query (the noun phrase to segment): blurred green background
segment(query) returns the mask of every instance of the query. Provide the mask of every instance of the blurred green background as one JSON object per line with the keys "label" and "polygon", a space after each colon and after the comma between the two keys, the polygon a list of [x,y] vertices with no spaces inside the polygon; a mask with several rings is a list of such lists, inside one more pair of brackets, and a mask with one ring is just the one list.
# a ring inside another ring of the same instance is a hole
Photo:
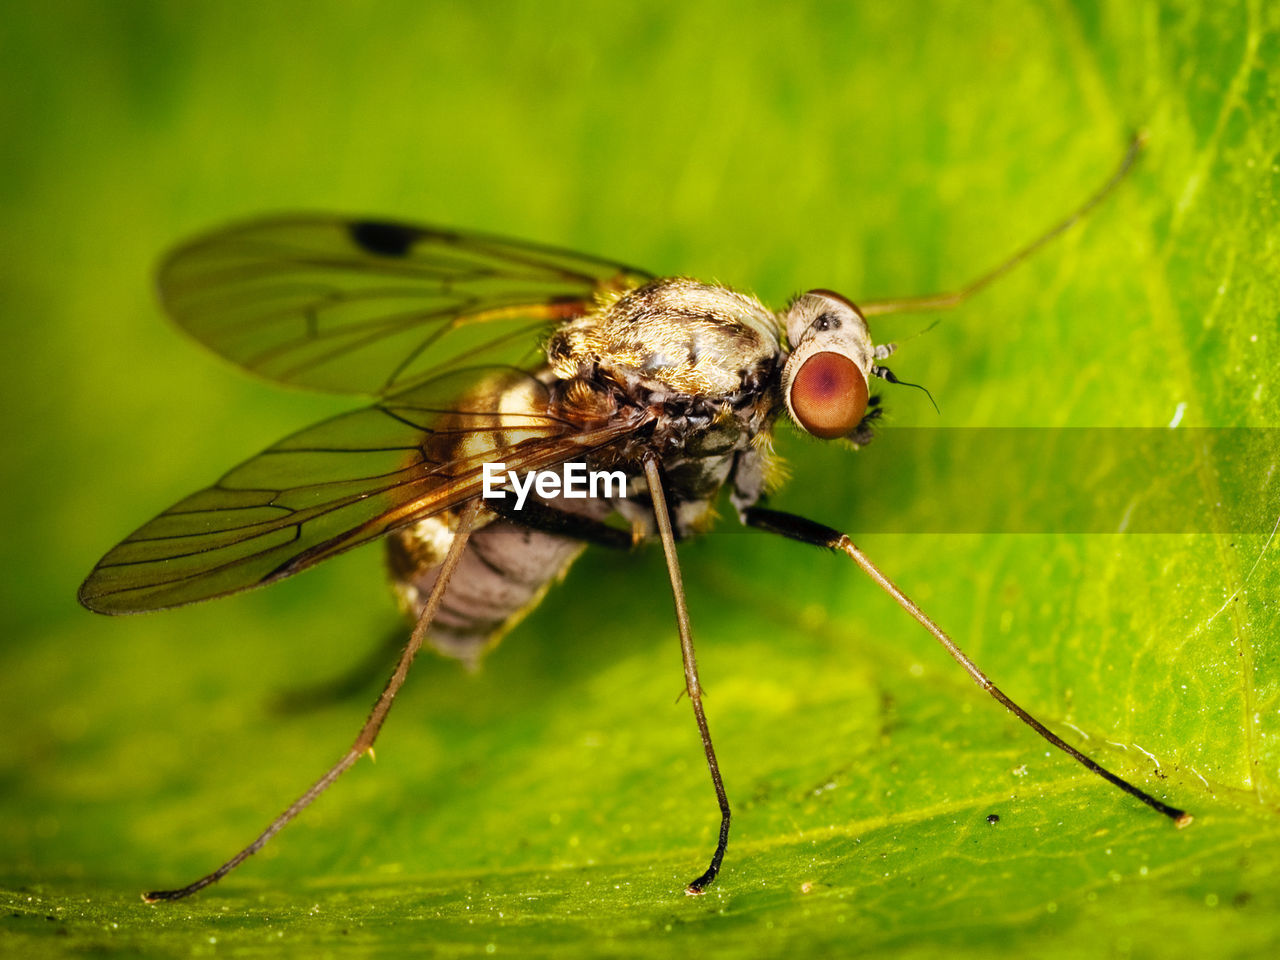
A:
{"label": "blurred green background", "polygon": [[[0,291],[6,431],[0,687],[0,951],[10,955],[672,955],[742,956],[872,952],[887,956],[1260,955],[1280,942],[1280,673],[1275,474],[1262,469],[1248,494],[1262,533],[1239,536],[866,536],[862,544],[1015,697],[1100,760],[1198,816],[1181,832],[1045,747],[979,692],[893,604],[836,557],[730,530],[682,547],[710,719],[737,817],[722,880],[701,900],[681,895],[712,849],[716,811],[682,686],[661,558],[591,554],[474,675],[428,657],[417,666],[377,750],[259,857],[195,901],[147,908],[138,891],[192,880],[232,853],[332,761],[357,730],[374,692],[298,716],[272,712],[279,691],[342,673],[398,626],[374,547],[265,591],[155,616],[106,619],[79,609],[74,590],[99,556],[141,522],[287,432],[352,404],[255,383],[204,352],[163,321],[148,286],[156,257],[188,233],[260,211],[314,209],[379,214],[505,233],[743,287],[776,304],[806,287],[833,287],[855,298],[928,292],[971,278],[1069,209],[1113,169],[1133,128],[1147,129],[1151,145],[1124,189],[1069,236],[899,352],[895,372],[933,391],[941,420],[918,391],[890,390],[887,431],[906,426],[1152,426],[1277,426],[1280,9],[1266,3],[1013,1],[894,4],[10,3],[0,33]],[[776,503],[834,525],[856,522],[860,489],[907,518],[964,510],[984,485],[957,483],[944,459],[906,463],[784,436],[795,479]],[[903,316],[876,326],[880,339],[909,337],[929,319]],[[1219,489],[1213,462],[1187,463],[1207,491]]]}

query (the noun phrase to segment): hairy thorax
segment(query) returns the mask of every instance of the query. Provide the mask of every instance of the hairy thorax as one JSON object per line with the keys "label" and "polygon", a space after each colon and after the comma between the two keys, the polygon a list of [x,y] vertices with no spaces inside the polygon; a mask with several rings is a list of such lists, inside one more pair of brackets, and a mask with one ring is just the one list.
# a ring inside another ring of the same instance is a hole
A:
{"label": "hairy thorax", "polygon": [[556,377],[568,381],[579,375],[585,366],[596,365],[605,373],[628,371],[662,384],[674,394],[712,399],[729,399],[741,393],[745,383],[777,358],[780,334],[778,317],[755,299],[726,288],[683,278],[660,279],[623,295],[601,309],[563,324],[548,341],[547,354]]}

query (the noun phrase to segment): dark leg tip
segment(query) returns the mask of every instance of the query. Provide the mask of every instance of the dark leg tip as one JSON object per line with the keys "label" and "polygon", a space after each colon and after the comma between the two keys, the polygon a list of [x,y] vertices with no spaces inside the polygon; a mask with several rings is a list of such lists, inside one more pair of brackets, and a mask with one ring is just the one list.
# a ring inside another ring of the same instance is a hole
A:
{"label": "dark leg tip", "polygon": [[160,890],[147,892],[142,895],[142,900],[147,903],[151,904],[161,902],[175,901],[184,898],[194,891],[187,888],[177,890]]}
{"label": "dark leg tip", "polygon": [[703,874],[689,883],[685,890],[686,895],[691,896],[701,896],[705,891],[717,877],[719,864],[717,862]]}

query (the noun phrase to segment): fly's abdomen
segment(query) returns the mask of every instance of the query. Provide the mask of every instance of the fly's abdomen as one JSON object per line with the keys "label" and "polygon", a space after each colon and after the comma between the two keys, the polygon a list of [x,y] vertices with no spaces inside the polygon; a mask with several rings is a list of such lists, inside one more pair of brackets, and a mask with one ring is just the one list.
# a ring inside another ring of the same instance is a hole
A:
{"label": "fly's abdomen", "polygon": [[[473,665],[538,603],[548,588],[561,577],[585,547],[580,541],[523,527],[500,518],[473,532],[426,638],[428,643],[441,654]],[[403,610],[415,620],[420,616],[438,576],[439,569],[453,537],[454,518],[450,513],[429,518],[388,538],[389,561],[394,587]]]}

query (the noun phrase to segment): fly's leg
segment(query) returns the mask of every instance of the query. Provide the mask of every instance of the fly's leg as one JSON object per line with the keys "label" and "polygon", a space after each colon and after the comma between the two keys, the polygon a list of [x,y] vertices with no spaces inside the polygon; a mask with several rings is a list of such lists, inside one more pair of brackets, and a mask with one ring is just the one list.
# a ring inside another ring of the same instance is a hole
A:
{"label": "fly's leg", "polygon": [[721,814],[719,838],[708,868],[685,888],[688,895],[699,895],[714,881],[721,867],[728,841],[731,813],[705,715],[688,613],[676,549],[676,541],[670,520],[656,457],[651,454],[644,460],[644,468],[670,579],[681,646],[686,688],[695,716]]}
{"label": "fly's leg", "polygon": [[1127,175],[1138,157],[1145,142],[1145,136],[1140,133],[1133,137],[1121,164],[1106,182],[1069,215],[995,267],[957,290],[906,298],[861,302],[859,306],[864,316],[882,315],[894,313],[943,310],[958,306],[1029,258],[1047,244],[1073,226],[1108,197]]}
{"label": "fly's leg", "polygon": [[415,627],[395,669],[353,744],[340,760],[279,816],[250,844],[213,872],[182,888],[148,892],[142,896],[146,902],[168,901],[182,899],[217,881],[263,847],[277,833],[308,806],[363,755],[370,752],[395,698],[406,678],[411,665],[423,642],[427,631],[439,608],[449,581],[461,558],[480,505],[479,499],[469,502],[462,512],[453,539],[427,603]]}
{"label": "fly's leg", "polygon": [[1168,805],[1103,767],[1064,741],[1006,695],[967,657],[947,634],[889,579],[844,533],[798,516],[765,508],[753,507],[744,511],[744,520],[748,525],[801,542],[830,549],[851,558],[865,573],[933,636],[979,686],[1047,741],[1110,783],[1174,821],[1178,827],[1184,827],[1194,819],[1185,811]]}

